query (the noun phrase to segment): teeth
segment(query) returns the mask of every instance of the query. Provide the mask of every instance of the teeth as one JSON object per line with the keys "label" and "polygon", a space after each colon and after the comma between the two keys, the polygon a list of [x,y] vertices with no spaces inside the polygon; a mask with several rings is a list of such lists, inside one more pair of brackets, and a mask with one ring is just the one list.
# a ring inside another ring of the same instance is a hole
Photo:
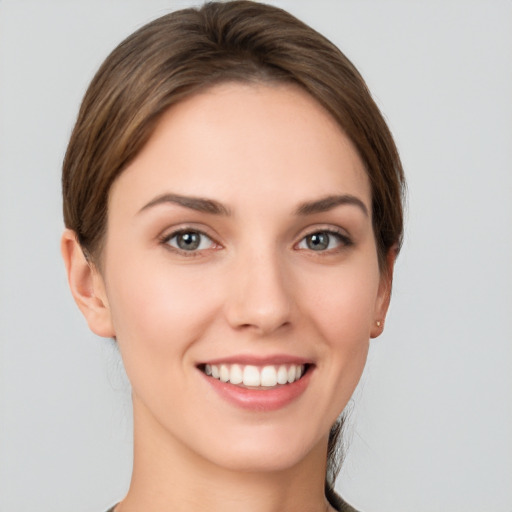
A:
{"label": "teeth", "polygon": [[260,373],[257,367],[249,365],[244,368],[243,375],[243,384],[246,386],[260,386]]}
{"label": "teeth", "polygon": [[274,387],[277,385],[282,385],[299,380],[304,373],[305,365],[281,365],[277,366],[271,365],[260,367],[252,365],[226,364],[214,365],[206,364],[203,371],[207,375],[217,379],[223,382],[229,382],[236,385],[241,384],[250,387]]}
{"label": "teeth", "polygon": [[288,370],[287,375],[287,379],[288,383],[291,383],[295,381],[296,377],[297,370],[296,366],[291,366]]}
{"label": "teeth", "polygon": [[277,373],[277,383],[280,384],[286,384],[288,381],[288,371],[286,367],[287,366],[281,365],[278,370]]}
{"label": "teeth", "polygon": [[229,381],[233,384],[239,384],[243,382],[243,371],[240,365],[236,364],[235,364],[231,366],[230,375]]}
{"label": "teeth", "polygon": [[277,383],[277,374],[276,370],[274,366],[265,366],[261,372],[261,386],[268,387],[274,387]]}
{"label": "teeth", "polygon": [[221,365],[220,368],[220,380],[223,382],[228,382],[230,377],[230,375],[229,368],[225,365]]}

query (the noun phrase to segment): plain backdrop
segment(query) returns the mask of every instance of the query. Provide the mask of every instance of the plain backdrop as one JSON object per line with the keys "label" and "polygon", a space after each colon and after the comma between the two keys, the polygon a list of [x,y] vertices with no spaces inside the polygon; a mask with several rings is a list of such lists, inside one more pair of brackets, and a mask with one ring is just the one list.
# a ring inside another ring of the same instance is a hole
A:
{"label": "plain backdrop", "polygon": [[[360,69],[395,134],[409,181],[409,204],[405,245],[397,265],[392,304],[384,335],[373,342],[367,369],[350,405],[352,425],[346,438],[350,449],[337,486],[346,499],[365,512],[512,512],[512,1],[492,0],[395,1],[391,0],[283,1],[275,1],[332,39]],[[126,493],[131,468],[131,416],[129,388],[113,343],[91,335],[70,296],[58,248],[61,229],[60,166],[82,95],[99,64],[119,41],[149,20],[191,2],[144,0],[46,0],[0,0],[0,511],[5,512],[102,512]]]}

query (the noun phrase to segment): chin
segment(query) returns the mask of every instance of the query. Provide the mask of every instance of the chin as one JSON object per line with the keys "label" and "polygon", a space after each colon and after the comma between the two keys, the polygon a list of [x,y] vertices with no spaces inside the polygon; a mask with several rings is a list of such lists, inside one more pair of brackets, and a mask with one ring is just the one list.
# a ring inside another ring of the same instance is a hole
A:
{"label": "chin", "polygon": [[298,433],[289,436],[287,432],[269,432],[265,429],[261,429],[241,438],[223,438],[217,449],[212,452],[210,447],[210,453],[208,457],[213,464],[223,467],[228,470],[251,473],[268,473],[285,471],[298,466],[301,462],[310,457],[314,457],[316,453],[320,454],[320,460],[325,460],[328,435],[322,436],[318,439]]}
{"label": "chin", "polygon": [[232,456],[225,457],[220,460],[211,461],[220,466],[232,472],[253,473],[274,473],[287,471],[296,466],[304,459],[304,455],[299,456],[291,453],[282,454],[271,453],[273,454],[264,453],[260,450],[254,450],[249,453],[239,453]]}

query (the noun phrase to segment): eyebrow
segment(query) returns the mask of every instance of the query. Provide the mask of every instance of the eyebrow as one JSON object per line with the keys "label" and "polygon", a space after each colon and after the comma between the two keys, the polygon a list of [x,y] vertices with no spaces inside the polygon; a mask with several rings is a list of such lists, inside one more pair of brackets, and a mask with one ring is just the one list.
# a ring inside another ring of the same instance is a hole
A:
{"label": "eyebrow", "polygon": [[355,196],[348,194],[343,195],[331,195],[314,201],[302,203],[296,210],[297,215],[303,216],[326,212],[340,205],[352,205],[358,207],[367,216],[369,216],[369,212],[364,202]]}
{"label": "eyebrow", "polygon": [[[215,200],[197,197],[188,196],[184,196],[177,194],[166,193],[158,196],[142,207],[138,213],[140,213],[155,206],[168,203],[174,204],[197,211],[217,215],[230,216],[231,212],[227,207]],[[345,205],[353,205],[358,207],[367,216],[369,215],[367,207],[360,199],[352,195],[347,194],[343,195],[331,195],[317,200],[301,203],[294,213],[299,216],[306,216],[329,211],[338,206]]]}
{"label": "eyebrow", "polygon": [[211,214],[228,216],[231,214],[230,210],[220,203],[214,200],[197,197],[185,196],[175,194],[167,193],[156,197],[140,209],[138,214],[155,206],[168,203],[174,204],[197,211]]}

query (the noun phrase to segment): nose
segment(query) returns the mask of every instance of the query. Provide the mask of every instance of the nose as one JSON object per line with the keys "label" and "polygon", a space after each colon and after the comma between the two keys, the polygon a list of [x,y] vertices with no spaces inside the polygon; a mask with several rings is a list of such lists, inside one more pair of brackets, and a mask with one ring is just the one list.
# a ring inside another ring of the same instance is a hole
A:
{"label": "nose", "polygon": [[291,324],[292,306],[292,285],[291,280],[287,275],[285,263],[277,255],[269,251],[265,253],[253,254],[249,256],[240,256],[233,264],[234,268],[231,277],[231,282],[229,288],[229,296],[225,304],[225,312],[228,322],[236,330],[249,330],[259,335],[269,335]]}

